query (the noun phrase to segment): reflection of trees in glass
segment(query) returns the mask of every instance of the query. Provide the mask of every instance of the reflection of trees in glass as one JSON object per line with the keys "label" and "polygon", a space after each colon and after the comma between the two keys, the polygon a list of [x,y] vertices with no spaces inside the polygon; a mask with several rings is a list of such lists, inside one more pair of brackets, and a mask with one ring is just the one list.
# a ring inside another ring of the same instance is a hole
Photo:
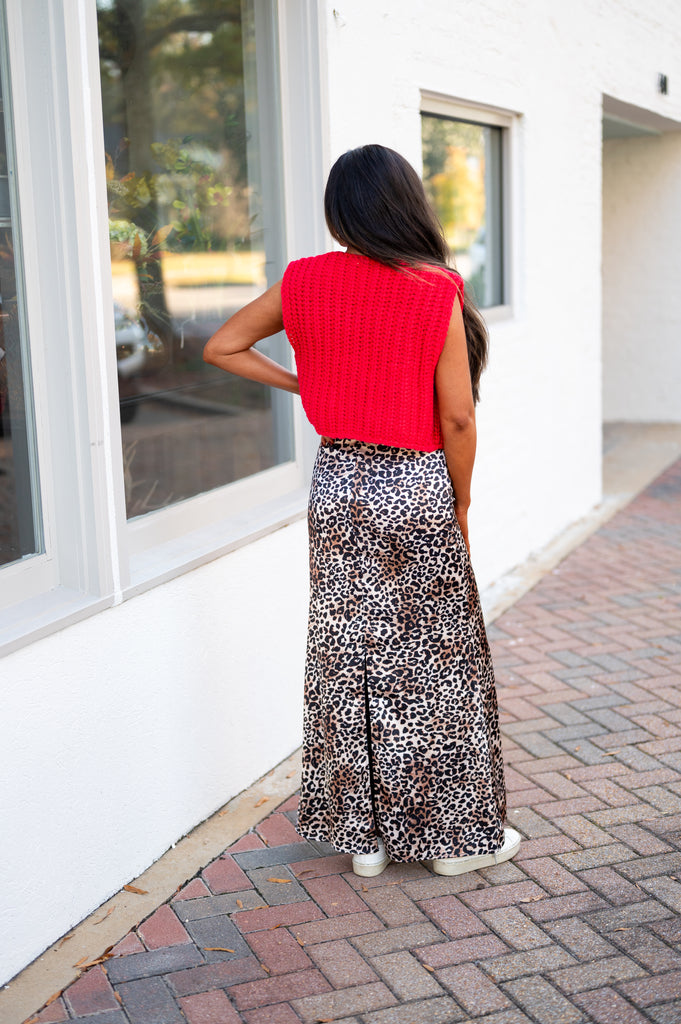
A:
{"label": "reflection of trees in glass", "polygon": [[431,116],[423,116],[422,121],[424,184],[428,195],[442,223],[448,244],[454,252],[468,249],[484,226],[485,220],[485,149],[484,128],[480,125]]}
{"label": "reflection of trees in glass", "polygon": [[134,258],[139,286],[141,312],[155,330],[167,338],[173,333],[163,283],[161,260],[163,249],[192,252],[250,246],[250,224],[244,104],[244,75],[240,0],[97,0],[111,239],[117,253]]}

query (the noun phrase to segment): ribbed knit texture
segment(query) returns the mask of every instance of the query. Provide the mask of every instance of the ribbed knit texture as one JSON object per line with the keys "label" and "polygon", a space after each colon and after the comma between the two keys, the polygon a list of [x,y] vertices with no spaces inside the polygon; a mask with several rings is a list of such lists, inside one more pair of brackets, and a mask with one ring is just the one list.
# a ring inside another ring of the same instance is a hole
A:
{"label": "ribbed knit texture", "polygon": [[362,255],[332,252],[291,262],[282,280],[282,302],[284,326],[295,353],[302,403],[310,422],[321,435],[424,451],[443,448],[434,384],[435,367],[442,351],[456,294],[463,305],[463,282],[459,274],[431,269],[395,270]]}

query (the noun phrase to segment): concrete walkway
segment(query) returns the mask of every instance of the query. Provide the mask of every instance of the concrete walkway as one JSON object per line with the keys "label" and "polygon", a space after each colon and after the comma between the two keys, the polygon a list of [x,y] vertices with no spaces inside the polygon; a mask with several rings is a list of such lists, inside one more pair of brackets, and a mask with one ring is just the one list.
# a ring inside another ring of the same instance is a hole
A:
{"label": "concrete walkway", "polygon": [[359,879],[350,872],[350,859],[318,844],[302,842],[295,832],[295,798],[289,799],[202,871],[30,1020],[37,1022],[76,1020],[93,1024],[314,1024],[436,1024],[450,1022],[569,1024],[590,1020],[599,1024],[678,1024],[681,1020],[681,660],[681,459],[560,563],[490,626],[499,687],[510,803],[509,820],[526,838],[517,859],[504,865],[451,879],[435,876],[423,865],[393,865],[376,879]]}

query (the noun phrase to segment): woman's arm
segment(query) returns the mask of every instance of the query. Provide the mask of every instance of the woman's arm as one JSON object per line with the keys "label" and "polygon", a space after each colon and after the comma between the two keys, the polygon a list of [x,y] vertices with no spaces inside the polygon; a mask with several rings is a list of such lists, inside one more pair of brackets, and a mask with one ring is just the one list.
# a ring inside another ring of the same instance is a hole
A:
{"label": "woman's arm", "polygon": [[251,347],[258,341],[277,333],[283,329],[280,281],[256,299],[241,309],[222,325],[206,344],[203,353],[204,361],[237,375],[299,395],[298,379],[296,374]]}
{"label": "woman's arm", "polygon": [[470,553],[468,534],[467,513],[470,502],[470,488],[476,448],[475,408],[473,399],[464,325],[459,300],[455,299],[451,318],[444,346],[436,368],[435,383],[446,461],[455,496],[455,513],[467,547]]}

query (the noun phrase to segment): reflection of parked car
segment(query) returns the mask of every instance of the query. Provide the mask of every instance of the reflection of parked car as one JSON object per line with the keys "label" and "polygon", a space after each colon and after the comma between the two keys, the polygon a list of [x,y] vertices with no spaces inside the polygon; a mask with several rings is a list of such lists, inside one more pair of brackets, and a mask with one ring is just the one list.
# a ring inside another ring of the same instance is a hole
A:
{"label": "reflection of parked car", "polygon": [[145,372],[159,368],[165,363],[166,353],[164,344],[158,336],[149,329],[143,318],[136,318],[118,304],[114,302],[115,333],[121,421],[130,422],[135,416],[138,404],[136,400],[138,393],[134,378]]}

